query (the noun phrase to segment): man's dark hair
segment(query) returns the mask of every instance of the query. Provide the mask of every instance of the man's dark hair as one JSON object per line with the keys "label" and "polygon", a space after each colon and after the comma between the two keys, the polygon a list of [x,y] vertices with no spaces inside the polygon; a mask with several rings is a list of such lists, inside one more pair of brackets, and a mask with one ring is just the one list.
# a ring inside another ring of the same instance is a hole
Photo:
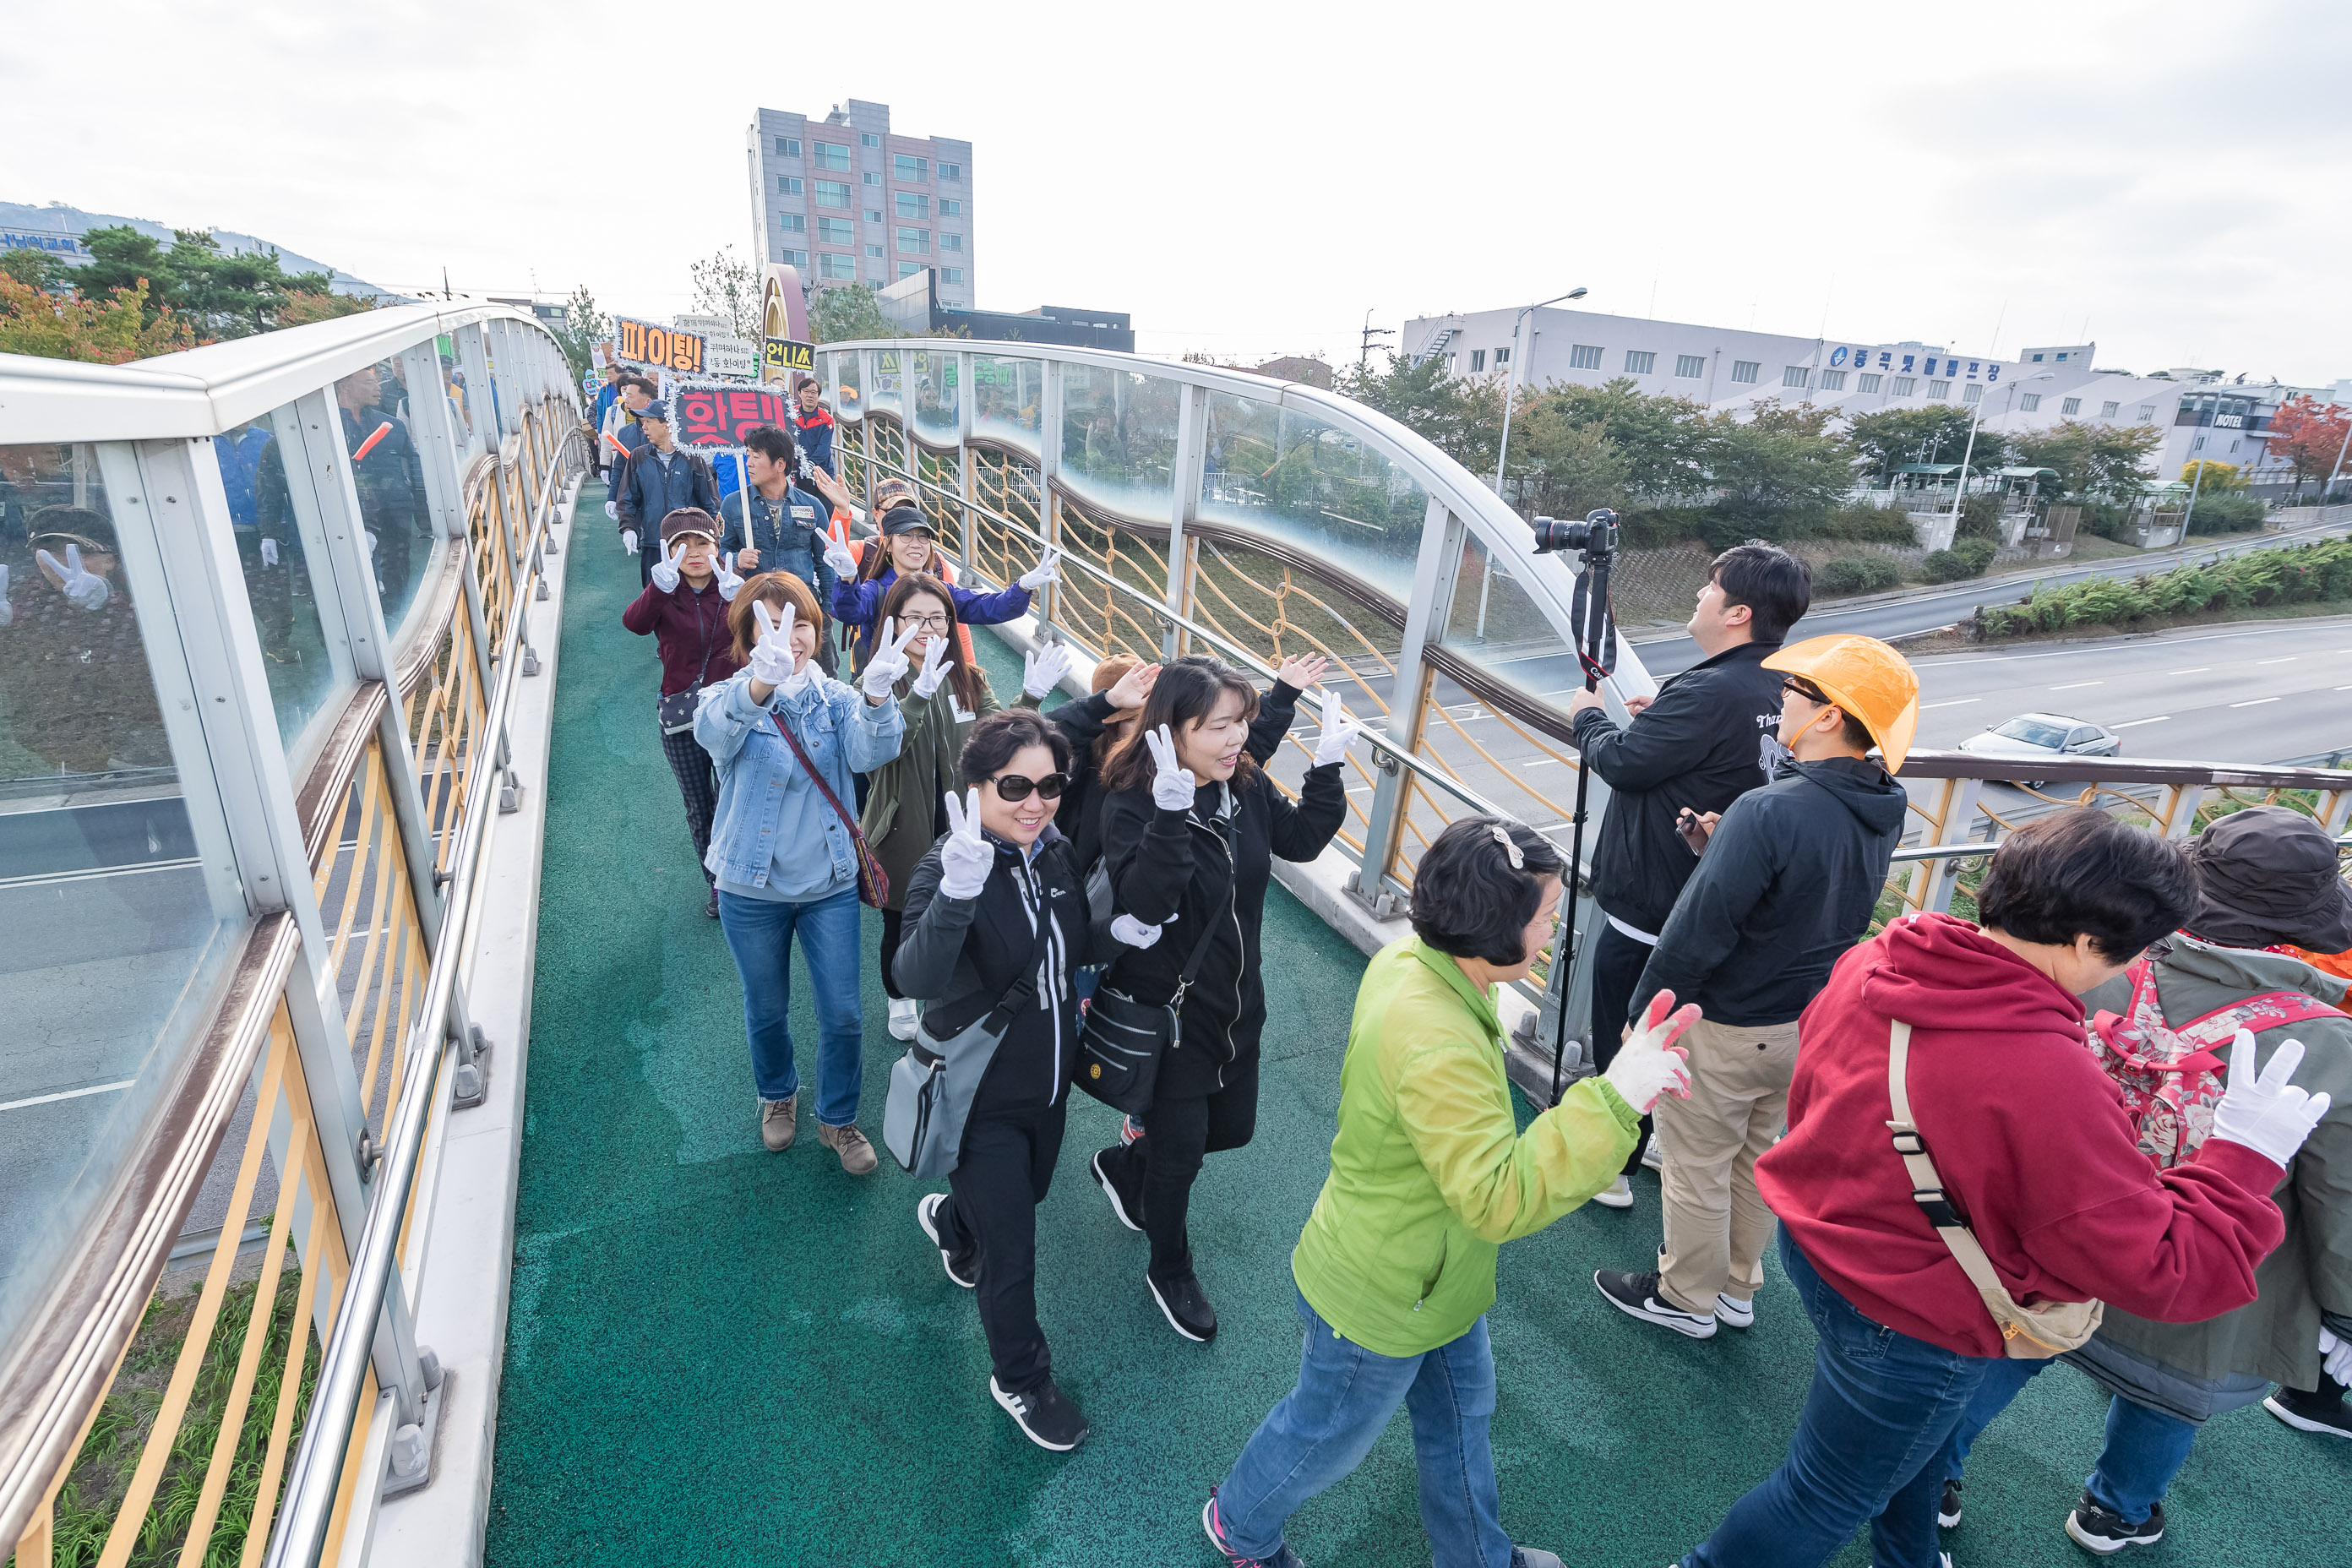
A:
{"label": "man's dark hair", "polygon": [[1754,641],[1778,645],[1809,607],[1812,572],[1806,563],[1776,546],[1753,541],[1725,551],[1711,563],[1710,577],[1720,589],[1727,605],[1750,608],[1749,628]]}
{"label": "man's dark hair", "polygon": [[2070,946],[2080,936],[2088,934],[2096,952],[2110,961],[2127,959],[2179,927],[2195,900],[2196,873],[2179,844],[2092,808],[2070,807],[2022,826],[2001,843],[1976,895],[1981,924],[2028,942]]}
{"label": "man's dark hair", "polygon": [[[1415,866],[1410,915],[1415,933],[1430,946],[1453,956],[1473,958],[1506,969],[1527,961],[1523,932],[1542,904],[1541,878],[1561,876],[1566,863],[1555,846],[1528,827],[1486,816],[1466,816],[1453,823],[1433,842]],[[1499,826],[1518,850],[1521,865],[1514,868],[1509,853],[1495,835]]]}
{"label": "man's dark hair", "polygon": [[985,715],[974,724],[961,755],[960,767],[966,785],[974,787],[985,783],[1007,766],[1018,752],[1032,746],[1045,746],[1053,753],[1055,771],[1068,772],[1071,755],[1069,742],[1059,728],[1034,710],[1010,709]]}
{"label": "man's dark hair", "polygon": [[628,374],[622,377],[615,384],[621,388],[634,387],[642,389],[650,396],[658,397],[658,387],[655,382],[641,375]]}
{"label": "man's dark hair", "polygon": [[772,462],[790,466],[798,449],[793,438],[782,428],[771,425],[761,425],[746,432],[741,441],[748,450],[759,452]]}

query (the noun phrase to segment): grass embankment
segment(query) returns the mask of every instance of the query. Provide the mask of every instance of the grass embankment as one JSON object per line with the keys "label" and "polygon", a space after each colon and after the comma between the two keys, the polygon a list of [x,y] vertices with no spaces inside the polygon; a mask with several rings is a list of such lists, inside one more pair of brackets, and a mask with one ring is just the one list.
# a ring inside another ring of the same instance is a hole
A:
{"label": "grass embankment", "polygon": [[1981,605],[1962,630],[1972,642],[2009,641],[2096,629],[2143,631],[2235,620],[2291,617],[2352,611],[2352,540],[2332,539],[2124,579],[2095,579],[2036,589],[2015,604]]}

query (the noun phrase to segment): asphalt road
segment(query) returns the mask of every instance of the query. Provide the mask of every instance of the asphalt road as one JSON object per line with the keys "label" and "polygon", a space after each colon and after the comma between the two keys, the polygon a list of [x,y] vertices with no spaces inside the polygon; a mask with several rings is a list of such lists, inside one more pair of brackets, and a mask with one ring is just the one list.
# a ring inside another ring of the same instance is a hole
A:
{"label": "asphalt road", "polygon": [[[2196,546],[2075,564],[2055,562],[2045,571],[1969,581],[1946,588],[1924,590],[1903,598],[1860,605],[1832,601],[1801,618],[1790,632],[1790,640],[1846,632],[1885,638],[1938,628],[1968,617],[1979,604],[2009,602],[2025,596],[2036,584],[2058,585],[2095,578],[2125,578],[2188,563],[2226,557],[2342,535],[2347,530],[2340,525],[2201,541]],[[1696,664],[1701,656],[1688,636],[1672,635],[1631,643],[1652,676],[1660,679]]]}

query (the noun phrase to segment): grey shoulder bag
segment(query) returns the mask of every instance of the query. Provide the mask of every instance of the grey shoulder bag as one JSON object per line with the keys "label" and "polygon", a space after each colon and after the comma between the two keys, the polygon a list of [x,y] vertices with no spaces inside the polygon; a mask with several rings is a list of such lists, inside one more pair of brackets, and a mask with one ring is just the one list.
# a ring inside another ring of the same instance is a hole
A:
{"label": "grey shoulder bag", "polygon": [[1034,944],[1017,979],[994,1008],[947,1040],[935,1042],[922,1031],[890,1072],[884,1122],[884,1144],[896,1161],[917,1179],[936,1180],[950,1174],[957,1167],[966,1119],[981,1081],[1011,1024],[1036,994],[1038,968],[1049,948],[1051,900],[1041,899]]}

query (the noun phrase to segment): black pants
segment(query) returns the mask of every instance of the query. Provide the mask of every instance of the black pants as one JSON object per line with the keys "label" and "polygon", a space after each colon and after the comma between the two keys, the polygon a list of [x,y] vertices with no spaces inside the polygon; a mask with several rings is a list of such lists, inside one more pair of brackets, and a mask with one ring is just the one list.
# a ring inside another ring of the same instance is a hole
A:
{"label": "black pants", "polygon": [[708,882],[715,886],[715,877],[706,863],[717,796],[717,783],[712,760],[690,729],[661,735],[664,752],[679,786],[697,860]]}
{"label": "black pants", "polygon": [[[1593,951],[1591,989],[1591,1010],[1594,1063],[1604,1071],[1621,1048],[1632,997],[1654,949],[1622,933],[1603,919]],[[1654,1129],[1653,1119],[1645,1114],[1642,1120],[1634,1146],[1622,1170],[1629,1176],[1640,1164],[1642,1153]]]}
{"label": "black pants", "polygon": [[1241,1148],[1253,1140],[1258,1095],[1259,1055],[1254,1050],[1226,1069],[1226,1085],[1204,1097],[1159,1098],[1141,1119],[1145,1135],[1125,1148],[1107,1154],[1106,1163],[1124,1192],[1140,1192],[1143,1226],[1150,1243],[1150,1273],[1164,1280],[1180,1279],[1192,1271],[1187,1226],[1190,1193],[1207,1153]]}
{"label": "black pants", "polygon": [[957,1168],[950,1178],[950,1196],[939,1214],[940,1244],[952,1255],[978,1251],[977,1303],[998,1386],[1008,1394],[1028,1393],[1051,1375],[1050,1352],[1037,1320],[1035,1302],[1035,1213],[1048,1193],[1063,1139],[1067,1105],[1066,1093],[1052,1106],[978,1114],[966,1126]]}
{"label": "black pants", "polygon": [[892,965],[903,934],[903,911],[886,908],[881,910],[881,932],[878,953],[881,975],[887,996],[894,1000],[900,999],[903,995],[894,978]]}

